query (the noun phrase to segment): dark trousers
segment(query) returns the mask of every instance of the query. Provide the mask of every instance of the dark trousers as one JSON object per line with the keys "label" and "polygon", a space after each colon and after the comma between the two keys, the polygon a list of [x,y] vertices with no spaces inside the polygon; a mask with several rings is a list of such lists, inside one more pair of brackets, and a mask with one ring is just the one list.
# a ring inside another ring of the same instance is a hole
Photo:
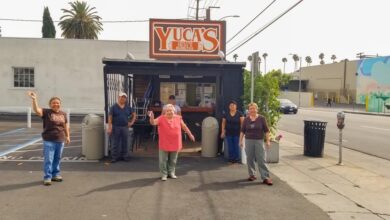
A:
{"label": "dark trousers", "polygon": [[111,155],[112,159],[117,159],[124,158],[128,156],[128,139],[129,131],[127,126],[113,126],[112,130],[111,141]]}

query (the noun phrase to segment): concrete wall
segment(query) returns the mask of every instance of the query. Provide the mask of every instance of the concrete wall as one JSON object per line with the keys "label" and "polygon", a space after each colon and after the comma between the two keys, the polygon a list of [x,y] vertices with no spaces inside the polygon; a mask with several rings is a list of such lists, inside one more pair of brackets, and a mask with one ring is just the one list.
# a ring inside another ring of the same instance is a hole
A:
{"label": "concrete wall", "polygon": [[[66,39],[48,39],[8,38],[0,38],[0,46],[1,50],[0,57],[0,107],[13,106],[29,106],[31,102],[25,93],[30,90],[38,92],[39,104],[43,107],[47,106],[48,99],[53,96],[57,96],[61,97],[64,108],[71,108],[71,112],[86,112],[103,111],[104,101],[103,64],[102,57],[113,58],[124,58],[128,52],[132,52],[136,59],[149,59],[148,53],[149,47],[148,42],[140,41],[112,41],[90,40]],[[35,74],[35,88],[15,88],[13,84],[14,76],[13,67],[30,67],[34,68]]]}
{"label": "concrete wall", "polygon": [[[300,107],[312,107],[313,105],[313,93],[309,92],[301,92],[300,97]],[[280,92],[280,94],[278,98],[283,99],[288,99],[298,106],[299,106],[299,92]]]}
{"label": "concrete wall", "polygon": [[[357,70],[357,61],[347,61],[346,72],[345,87],[345,91],[343,91],[344,87],[344,60],[339,62],[333,63],[306,67],[302,67],[301,80],[308,80],[308,84],[307,89],[310,92],[317,93],[319,99],[324,99],[328,97],[339,99],[339,95],[352,96],[355,100],[356,94],[356,84],[357,78],[356,74]],[[299,72],[293,72],[294,79],[299,79]]]}

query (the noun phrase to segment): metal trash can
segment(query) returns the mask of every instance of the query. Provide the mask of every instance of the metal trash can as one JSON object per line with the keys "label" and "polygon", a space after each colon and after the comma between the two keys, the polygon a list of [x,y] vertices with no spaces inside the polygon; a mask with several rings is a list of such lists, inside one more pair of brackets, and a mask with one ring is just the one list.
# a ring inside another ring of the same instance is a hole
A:
{"label": "metal trash can", "polygon": [[93,114],[89,114],[85,116],[82,122],[82,154],[89,160],[97,160],[103,158],[104,150],[104,129],[103,120],[100,116]]}
{"label": "metal trash can", "polygon": [[215,157],[217,156],[218,146],[218,138],[219,128],[218,121],[213,117],[208,117],[203,120],[202,125],[202,156],[205,157]]}
{"label": "metal trash can", "polygon": [[323,157],[324,143],[325,139],[325,135],[327,122],[317,121],[312,121],[304,120],[304,155],[306,156],[319,157]]}

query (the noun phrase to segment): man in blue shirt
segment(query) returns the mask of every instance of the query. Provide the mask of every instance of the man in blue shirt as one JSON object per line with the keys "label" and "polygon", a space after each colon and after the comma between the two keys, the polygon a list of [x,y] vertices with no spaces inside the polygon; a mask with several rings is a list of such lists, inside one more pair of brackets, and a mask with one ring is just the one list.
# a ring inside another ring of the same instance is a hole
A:
{"label": "man in blue shirt", "polygon": [[111,107],[109,112],[108,121],[108,127],[107,131],[111,138],[111,163],[115,163],[116,161],[120,160],[129,161],[128,150],[128,134],[129,136],[128,128],[132,126],[136,119],[136,114],[133,110],[127,103],[127,94],[122,92],[118,96],[118,102]]}

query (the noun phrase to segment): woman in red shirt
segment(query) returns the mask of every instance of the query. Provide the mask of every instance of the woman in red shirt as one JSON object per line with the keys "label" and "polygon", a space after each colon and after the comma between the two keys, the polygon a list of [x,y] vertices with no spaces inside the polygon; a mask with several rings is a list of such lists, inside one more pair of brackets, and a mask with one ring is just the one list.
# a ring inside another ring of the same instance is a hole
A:
{"label": "woman in red shirt", "polygon": [[166,181],[168,177],[175,179],[178,177],[175,174],[175,169],[177,161],[178,153],[182,148],[182,137],[181,130],[183,129],[187,134],[191,141],[195,141],[195,139],[191,132],[183,121],[181,116],[175,114],[175,107],[171,104],[166,104],[163,109],[163,115],[155,119],[152,111],[149,111],[150,123],[152,125],[158,125],[159,143],[159,165],[160,171],[162,175],[161,180]]}

